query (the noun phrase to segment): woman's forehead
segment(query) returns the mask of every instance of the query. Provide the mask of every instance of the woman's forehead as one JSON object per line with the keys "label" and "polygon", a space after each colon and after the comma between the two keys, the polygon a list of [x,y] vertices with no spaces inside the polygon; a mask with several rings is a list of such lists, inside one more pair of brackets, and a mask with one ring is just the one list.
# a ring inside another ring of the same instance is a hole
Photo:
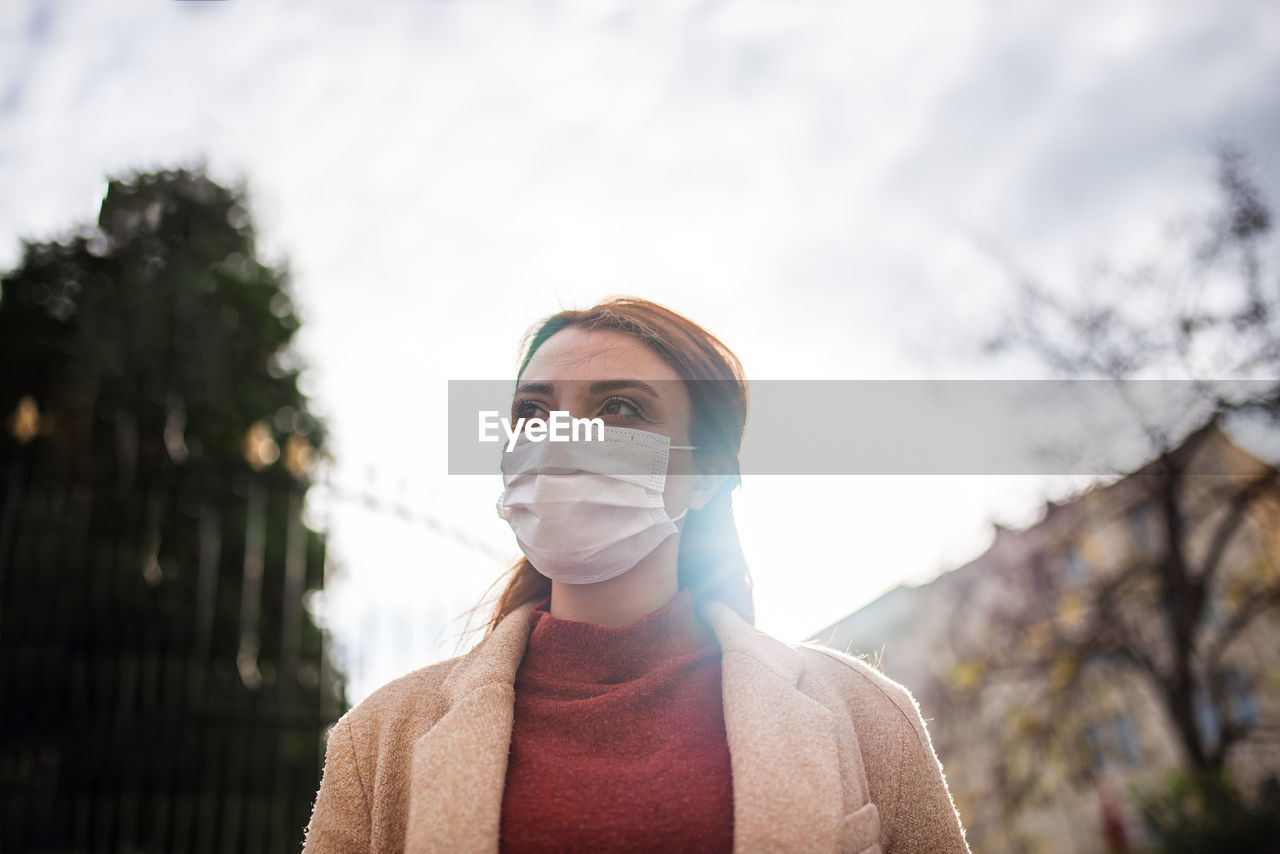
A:
{"label": "woman's forehead", "polygon": [[634,379],[679,381],[679,375],[646,345],[631,335],[615,330],[587,330],[571,327],[559,331],[546,340],[531,358],[521,377],[522,383],[629,378]]}

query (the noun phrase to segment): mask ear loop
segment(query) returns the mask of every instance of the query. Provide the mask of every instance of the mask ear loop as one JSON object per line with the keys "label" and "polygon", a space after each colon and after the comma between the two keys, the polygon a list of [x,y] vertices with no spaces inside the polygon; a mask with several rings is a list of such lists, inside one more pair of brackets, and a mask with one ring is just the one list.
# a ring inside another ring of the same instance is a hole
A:
{"label": "mask ear loop", "polygon": [[[667,450],[696,450],[700,446],[680,446],[670,445]],[[674,517],[669,517],[672,522],[676,522],[687,515],[690,509],[687,506],[684,511]]]}

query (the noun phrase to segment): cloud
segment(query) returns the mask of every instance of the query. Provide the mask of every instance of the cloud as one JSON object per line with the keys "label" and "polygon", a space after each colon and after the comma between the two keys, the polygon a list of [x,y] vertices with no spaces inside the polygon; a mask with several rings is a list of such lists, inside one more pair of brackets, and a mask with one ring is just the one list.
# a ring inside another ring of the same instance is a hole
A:
{"label": "cloud", "polygon": [[[285,3],[69,3],[0,3],[0,267],[17,262],[17,235],[48,236],[94,215],[107,173],[206,158],[216,178],[247,178],[265,252],[290,258],[305,324],[300,338],[346,465],[393,470],[452,495],[448,510],[469,529],[504,537],[491,511],[492,484],[461,484],[441,476],[440,392],[446,379],[508,376],[520,333],[540,315],[616,292],[651,296],[703,322],[736,349],[755,377],[901,377],[946,370],[1002,294],[1001,273],[973,246],[972,232],[994,236],[1022,259],[1061,274],[1096,250],[1139,251],[1170,215],[1202,201],[1211,182],[1209,147],[1220,135],[1236,135],[1272,166],[1280,125],[1271,82],[1280,78],[1280,16],[1253,2],[950,2],[587,2]],[[384,546],[348,538],[352,566],[388,559]],[[799,602],[827,583],[817,567],[795,585]],[[838,500],[837,484],[812,493],[814,502]],[[477,578],[441,581],[472,592]],[[867,555],[892,545],[866,542]]]}

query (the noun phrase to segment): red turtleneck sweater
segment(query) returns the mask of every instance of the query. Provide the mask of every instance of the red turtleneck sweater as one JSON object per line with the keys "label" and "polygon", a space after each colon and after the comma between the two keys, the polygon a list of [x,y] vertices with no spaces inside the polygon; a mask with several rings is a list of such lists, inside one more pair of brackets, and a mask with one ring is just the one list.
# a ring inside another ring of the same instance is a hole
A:
{"label": "red turtleneck sweater", "polygon": [[697,617],[689,591],[683,588],[667,605],[625,626],[609,627],[552,617],[547,597],[535,606],[529,642],[515,680],[514,721],[502,807],[500,845],[502,852],[730,852],[733,845],[733,807],[730,760],[723,719],[720,646],[709,628]]}

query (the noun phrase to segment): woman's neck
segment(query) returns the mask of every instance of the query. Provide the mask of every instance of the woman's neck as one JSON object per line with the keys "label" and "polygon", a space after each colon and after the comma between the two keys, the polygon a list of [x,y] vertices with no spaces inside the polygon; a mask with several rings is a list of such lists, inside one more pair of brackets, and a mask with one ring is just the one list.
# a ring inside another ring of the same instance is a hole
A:
{"label": "woman's neck", "polygon": [[631,569],[611,579],[590,584],[569,584],[553,580],[549,612],[556,618],[616,627],[631,623],[666,605],[678,593],[678,577],[677,560],[680,536],[676,535],[669,538]]}

